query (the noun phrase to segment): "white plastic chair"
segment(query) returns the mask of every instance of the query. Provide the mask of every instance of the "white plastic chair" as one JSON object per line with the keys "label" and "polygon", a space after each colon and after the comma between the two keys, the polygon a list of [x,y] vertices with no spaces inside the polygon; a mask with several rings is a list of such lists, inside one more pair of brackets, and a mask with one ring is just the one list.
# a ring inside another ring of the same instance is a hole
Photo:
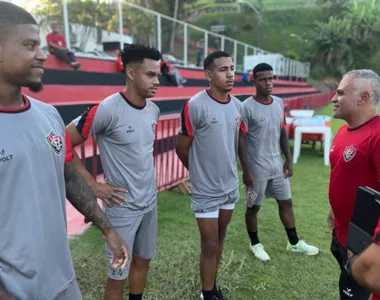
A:
{"label": "white plastic chair", "polygon": [[302,140],[302,134],[306,133],[311,134],[324,134],[324,162],[325,166],[329,166],[329,158],[332,135],[332,133],[331,128],[326,126],[297,126],[295,130],[294,137],[293,163],[296,164],[299,157],[300,156]]}
{"label": "white plastic chair", "polygon": [[297,118],[310,118],[314,116],[315,110],[290,110],[290,116]]}

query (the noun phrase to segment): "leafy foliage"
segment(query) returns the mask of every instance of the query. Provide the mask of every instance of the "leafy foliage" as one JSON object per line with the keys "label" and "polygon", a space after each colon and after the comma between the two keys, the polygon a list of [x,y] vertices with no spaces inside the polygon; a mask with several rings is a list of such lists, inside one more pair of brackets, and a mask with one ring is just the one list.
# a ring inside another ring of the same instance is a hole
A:
{"label": "leafy foliage", "polygon": [[380,22],[380,0],[374,0],[360,4],[356,1],[345,1],[335,0],[331,5],[331,9],[335,10],[338,4],[342,6],[342,14],[337,16],[330,16],[327,22],[317,21],[315,24],[315,28],[312,41],[308,48],[308,59],[312,62],[314,74],[320,77],[323,73],[335,76],[339,76],[351,69],[362,68],[370,68],[374,69],[370,59],[373,56],[380,50],[379,44]]}
{"label": "leafy foliage", "polygon": [[[79,48],[84,48],[91,32],[91,28],[106,29],[109,27],[109,23],[116,10],[115,6],[104,2],[97,2],[90,0],[70,0],[67,4],[68,16],[71,26],[73,23],[82,25],[80,30],[82,30],[82,40],[78,41],[79,45]],[[43,17],[40,26],[43,23],[50,23],[55,22],[59,24],[63,24],[63,12],[62,1],[58,0],[40,0],[37,6],[33,12],[38,16]],[[101,36],[98,32],[98,41],[101,42]]]}
{"label": "leafy foliage", "polygon": [[[101,34],[99,33],[101,29],[118,32],[119,28],[119,20],[117,3],[107,2],[96,0],[69,0],[67,5],[70,24],[76,23],[81,25],[82,35],[82,40],[78,41],[79,47],[83,49],[91,32],[92,28],[98,28],[98,43],[101,43]],[[124,29],[128,29],[135,42],[150,44],[155,44],[156,31],[156,16],[142,11],[127,5],[123,4],[122,8]],[[52,22],[63,23],[63,10],[61,0],[40,0],[38,5],[33,13],[43,17],[42,22]],[[176,0],[133,0],[135,1],[128,1],[136,4],[173,17]],[[164,48],[169,42],[174,28],[171,21],[162,20],[162,44]],[[184,10],[184,5],[193,3],[196,0],[178,0],[178,17],[182,17]]]}

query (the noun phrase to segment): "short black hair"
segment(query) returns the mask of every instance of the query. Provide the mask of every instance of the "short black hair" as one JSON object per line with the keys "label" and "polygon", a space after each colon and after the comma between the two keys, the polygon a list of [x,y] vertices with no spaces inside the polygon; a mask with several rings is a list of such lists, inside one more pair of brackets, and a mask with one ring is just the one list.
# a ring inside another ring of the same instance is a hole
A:
{"label": "short black hair", "polygon": [[207,56],[204,60],[204,70],[209,70],[215,59],[217,59],[223,57],[232,57],[227,52],[221,51],[215,51]]}
{"label": "short black hair", "polygon": [[266,63],[261,63],[259,64],[254,67],[252,73],[253,71],[253,78],[255,78],[258,72],[267,71],[273,71],[273,70],[272,66]]}
{"label": "short black hair", "polygon": [[37,25],[36,21],[32,15],[20,7],[11,3],[3,1],[0,1],[0,42],[3,41],[8,31],[14,27],[18,25]]}
{"label": "short black hair", "polygon": [[161,53],[157,49],[139,44],[129,44],[124,47],[120,54],[124,67],[126,67],[129,63],[133,62],[137,62],[142,63],[144,59],[149,59],[153,60],[158,61],[161,59]]}

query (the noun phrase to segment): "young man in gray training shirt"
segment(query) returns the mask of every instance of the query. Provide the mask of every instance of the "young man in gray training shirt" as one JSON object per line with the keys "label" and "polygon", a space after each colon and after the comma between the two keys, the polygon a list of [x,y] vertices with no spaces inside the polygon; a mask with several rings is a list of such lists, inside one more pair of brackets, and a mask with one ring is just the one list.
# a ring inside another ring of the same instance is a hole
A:
{"label": "young man in gray training shirt", "polygon": [[82,299],[76,280],[67,237],[66,222],[66,196],[73,206],[90,220],[101,230],[117,259],[112,260],[115,267],[126,264],[128,257],[126,245],[109,223],[96,201],[88,186],[76,172],[73,164],[70,140],[65,135],[65,126],[57,110],[52,106],[33,99],[22,94],[21,88],[26,87],[35,92],[42,89],[41,77],[43,73],[43,64],[47,57],[41,50],[39,32],[36,22],[31,15],[19,7],[7,2],[0,2],[0,125],[3,130],[0,136],[0,299],[37,300],[78,300]]}
{"label": "young man in gray training shirt", "polygon": [[196,217],[201,237],[201,247],[200,268],[202,284],[202,296],[205,300],[212,299],[223,299],[222,293],[216,285],[216,273],[221,258],[227,227],[231,219],[235,204],[239,199],[237,167],[236,163],[238,143],[239,129],[245,131],[241,115],[242,106],[240,101],[228,93],[233,89],[234,79],[234,66],[230,55],[221,51],[216,51],[208,56],[204,61],[204,71],[211,87],[195,95],[184,105],[181,116],[181,124],[177,142],[176,151],[184,166],[189,169],[191,185],[191,205]]}
{"label": "young man in gray training shirt", "polygon": [[[156,126],[160,113],[159,108],[151,101],[146,99],[154,95],[159,85],[160,66],[159,61],[161,55],[158,50],[140,45],[131,44],[125,47],[121,55],[126,72],[127,80],[126,89],[107,98],[99,104],[90,106],[85,112],[71,123],[68,128],[73,146],[80,144],[92,136],[96,136],[99,148],[102,165],[107,183],[96,182],[87,171],[74,152],[77,170],[87,181],[96,196],[105,202],[105,212],[111,223],[126,242],[133,255],[130,265],[123,269],[114,269],[110,264],[108,270],[108,278],[104,298],[108,300],[123,299],[124,286],[128,277],[129,287],[129,300],[135,300],[142,299],[150,261],[155,256],[157,237],[157,217],[156,188],[154,172],[153,154]],[[112,254],[107,246],[107,256]]]}
{"label": "young man in gray training shirt", "polygon": [[[281,98],[271,95],[273,86],[273,70],[271,66],[265,63],[260,63],[253,70],[253,82],[256,89],[256,96],[247,98],[243,103],[243,119],[248,132],[240,136],[245,144],[245,151],[239,154],[243,169],[243,181],[246,186],[246,226],[251,241],[250,249],[257,258],[263,261],[271,260],[258,238],[257,214],[265,197],[272,197],[277,200],[280,218],[284,226],[288,236],[287,250],[312,255],[318,254],[318,248],[309,245],[298,238],[295,226],[295,219],[292,205],[290,185],[288,177],[292,177],[293,169],[285,124],[284,106]],[[282,161],[281,150],[285,156],[285,162]]]}

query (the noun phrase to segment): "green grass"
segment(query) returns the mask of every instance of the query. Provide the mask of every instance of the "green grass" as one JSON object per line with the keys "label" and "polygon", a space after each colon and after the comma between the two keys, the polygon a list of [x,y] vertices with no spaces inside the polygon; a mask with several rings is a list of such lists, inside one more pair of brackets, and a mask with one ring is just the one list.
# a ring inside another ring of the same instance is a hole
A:
{"label": "green grass", "polygon": [[[264,264],[256,260],[248,250],[248,242],[244,221],[244,190],[241,186],[241,199],[237,206],[227,235],[223,259],[218,275],[218,282],[230,300],[249,300],[253,299],[268,300],[301,300],[305,299],[322,300],[337,300],[338,267],[329,251],[330,234],[326,221],[329,208],[328,193],[329,167],[324,167],[322,155],[318,150],[313,150],[307,146],[303,146],[299,162],[295,166],[295,173],[291,180],[298,234],[308,242],[320,248],[320,255],[312,257],[288,253],[285,249],[287,240],[285,231],[278,217],[277,204],[271,198],[265,201],[259,216],[259,236],[273,261]],[[174,191],[161,193],[158,198],[159,224],[158,255],[152,263],[144,299],[170,300],[179,299],[199,299],[200,284],[199,271],[199,235],[188,197]],[[106,269],[104,249],[104,243],[97,229],[92,228],[82,236],[72,239],[70,243],[79,284],[85,300],[101,300],[106,279]],[[319,110],[318,114],[331,115],[331,105]],[[334,119],[332,126],[334,134],[343,123]]]}

